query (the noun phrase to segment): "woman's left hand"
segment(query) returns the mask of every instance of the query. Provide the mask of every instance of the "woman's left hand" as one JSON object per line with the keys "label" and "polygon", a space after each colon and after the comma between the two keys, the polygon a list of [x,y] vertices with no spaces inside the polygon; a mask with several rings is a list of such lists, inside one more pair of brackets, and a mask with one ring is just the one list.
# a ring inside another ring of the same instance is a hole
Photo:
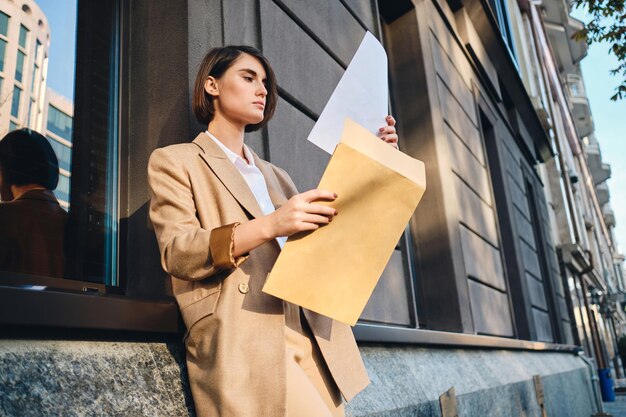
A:
{"label": "woman's left hand", "polygon": [[378,131],[378,137],[383,140],[391,146],[398,149],[398,145],[397,144],[398,140],[398,136],[395,128],[396,120],[389,114],[385,119],[388,125],[381,127]]}

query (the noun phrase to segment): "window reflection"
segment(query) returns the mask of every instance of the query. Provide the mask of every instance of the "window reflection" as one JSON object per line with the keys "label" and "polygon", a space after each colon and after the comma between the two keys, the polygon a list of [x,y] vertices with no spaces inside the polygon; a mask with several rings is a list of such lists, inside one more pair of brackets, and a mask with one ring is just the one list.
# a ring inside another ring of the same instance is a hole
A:
{"label": "window reflection", "polygon": [[[77,7],[79,0],[39,0],[29,3],[29,12],[25,14],[17,2],[0,1],[0,144],[14,131],[38,133],[54,158],[56,181],[53,187],[42,188],[35,183],[37,196],[27,195],[27,200],[38,200],[40,212],[44,206],[58,213],[63,211],[63,229],[46,228],[43,223],[60,224],[54,221],[29,223],[33,227],[23,230],[24,238],[54,259],[63,259],[62,269],[56,261],[54,269],[27,269],[22,262],[6,263],[7,256],[15,259],[33,257],[15,235],[11,235],[0,218],[0,285],[4,271],[9,271],[117,285],[117,183],[117,102],[119,50],[117,0],[104,0],[100,2],[80,1],[81,7]],[[0,205],[0,217],[24,198],[4,191]],[[83,104],[82,115],[76,117],[74,105],[75,98]],[[7,180],[2,178],[3,168],[0,164],[0,182],[7,191]],[[80,39],[81,24],[89,35]],[[77,85],[85,86],[83,90],[74,91]],[[85,63],[83,67],[76,67],[76,61]],[[75,76],[84,81],[76,83]]]}

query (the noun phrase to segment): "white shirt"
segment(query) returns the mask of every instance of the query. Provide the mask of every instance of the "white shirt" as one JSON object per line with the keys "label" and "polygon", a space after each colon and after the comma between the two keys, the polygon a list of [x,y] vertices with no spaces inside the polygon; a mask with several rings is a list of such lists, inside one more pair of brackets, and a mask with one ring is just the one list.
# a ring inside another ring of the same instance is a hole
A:
{"label": "white shirt", "polygon": [[[222,149],[228,158],[240,172],[256,199],[264,215],[269,215],[275,211],[274,205],[271,201],[265,180],[260,170],[256,166],[251,152],[245,144],[243,146],[244,155],[249,162],[249,164],[242,158],[227,147],[214,136],[209,131],[204,132]],[[282,249],[288,237],[277,237],[276,239],[281,249]]]}

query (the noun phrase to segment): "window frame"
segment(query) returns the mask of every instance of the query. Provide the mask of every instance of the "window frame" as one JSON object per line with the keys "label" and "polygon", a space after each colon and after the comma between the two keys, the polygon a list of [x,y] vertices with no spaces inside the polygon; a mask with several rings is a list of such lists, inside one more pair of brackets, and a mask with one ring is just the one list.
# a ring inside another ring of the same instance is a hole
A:
{"label": "window frame", "polygon": [[[126,339],[138,334],[182,334],[184,327],[179,315],[177,304],[173,297],[153,299],[125,295],[124,281],[118,286],[108,286],[104,284],[78,280],[32,275],[0,270],[0,327],[5,335],[34,332],[41,328],[49,329],[53,332],[69,329],[76,331],[111,331],[111,338],[124,333]],[[119,41],[119,56],[117,74],[119,78],[116,109],[121,116],[117,125],[118,135],[119,181],[123,184],[126,174],[121,163],[127,156],[126,148],[122,145],[128,140],[128,120],[123,115],[128,113],[128,101],[125,95],[128,85],[129,68],[128,64],[129,26],[130,0],[113,0],[118,7],[117,26]],[[123,194],[130,191],[121,186],[118,189],[118,199],[124,200]],[[118,231],[118,243],[126,240],[122,233]],[[81,3],[89,4],[84,0],[77,0],[77,8]],[[118,250],[123,251],[122,247],[118,245]],[[124,255],[118,252],[118,257]]]}

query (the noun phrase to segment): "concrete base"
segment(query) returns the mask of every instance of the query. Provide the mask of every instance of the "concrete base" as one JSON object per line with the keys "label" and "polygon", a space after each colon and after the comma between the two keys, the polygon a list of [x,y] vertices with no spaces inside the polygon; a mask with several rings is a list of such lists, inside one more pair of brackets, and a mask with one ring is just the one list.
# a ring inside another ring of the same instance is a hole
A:
{"label": "concrete base", "polygon": [[[462,349],[441,349],[393,345],[389,346],[364,346],[360,348],[373,384],[347,405],[347,416],[393,417],[398,416],[441,417],[439,396],[453,386],[456,390],[459,417],[541,416],[532,379],[533,375],[542,374],[547,415],[551,417],[588,417],[596,411],[588,370],[582,360],[570,354]],[[194,416],[186,378],[183,347],[179,344],[2,340],[0,346],[0,412],[2,416],[88,415]]]}

